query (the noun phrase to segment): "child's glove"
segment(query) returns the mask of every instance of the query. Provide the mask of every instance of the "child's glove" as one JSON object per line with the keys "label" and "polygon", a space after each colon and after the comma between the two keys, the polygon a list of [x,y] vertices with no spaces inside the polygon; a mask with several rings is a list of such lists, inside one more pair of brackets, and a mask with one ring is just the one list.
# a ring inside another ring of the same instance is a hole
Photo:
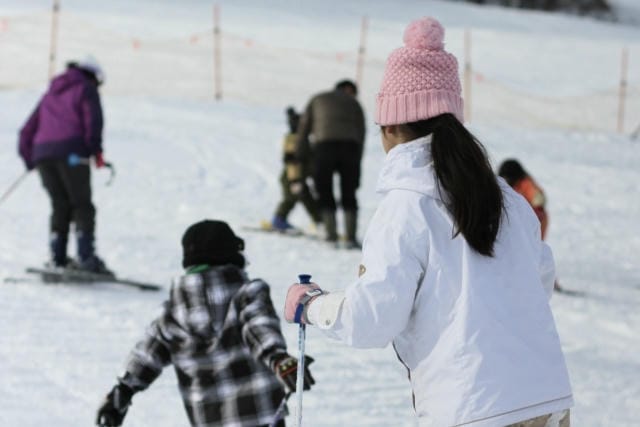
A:
{"label": "child's glove", "polygon": [[[295,392],[296,388],[298,361],[295,357],[286,354],[272,362],[274,372],[275,372],[279,380],[284,384],[288,391]],[[310,372],[309,365],[315,360],[309,356],[305,356],[304,361],[304,383],[303,390],[308,390],[316,383]]]}
{"label": "child's glove", "polygon": [[115,386],[107,396],[104,402],[97,412],[96,425],[100,427],[117,427],[121,425],[131,403],[131,401],[134,391],[126,385],[120,383]]}

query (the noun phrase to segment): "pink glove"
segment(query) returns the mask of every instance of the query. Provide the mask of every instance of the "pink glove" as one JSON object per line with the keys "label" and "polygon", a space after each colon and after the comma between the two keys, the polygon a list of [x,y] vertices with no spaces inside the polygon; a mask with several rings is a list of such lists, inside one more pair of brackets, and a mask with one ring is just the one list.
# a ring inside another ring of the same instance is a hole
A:
{"label": "pink glove", "polygon": [[[291,285],[287,293],[284,312],[285,320],[290,323],[294,323],[297,308],[302,303],[305,307],[305,313],[306,311],[306,307],[316,298],[323,293],[319,286],[315,282],[307,285],[295,284]],[[300,321],[295,323],[309,323],[304,314],[300,317]]]}

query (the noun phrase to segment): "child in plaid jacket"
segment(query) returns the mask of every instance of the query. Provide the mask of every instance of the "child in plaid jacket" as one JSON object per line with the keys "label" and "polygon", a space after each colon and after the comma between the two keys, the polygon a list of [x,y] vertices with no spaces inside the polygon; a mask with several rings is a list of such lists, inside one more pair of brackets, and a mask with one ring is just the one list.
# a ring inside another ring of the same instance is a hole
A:
{"label": "child in plaid jacket", "polygon": [[[244,270],[245,260],[242,254],[244,243],[225,222],[206,220],[193,225],[186,231],[182,241],[184,253],[183,262],[186,273],[174,283],[161,316],[151,323],[144,337],[133,349],[124,374],[109,394],[98,412],[97,426],[111,427],[121,425],[134,393],[145,389],[158,377],[165,366],[173,363],[186,412],[193,427],[225,426],[230,427],[252,427],[269,425],[274,419],[278,408],[285,396],[285,388],[295,392],[297,360],[287,353],[285,340],[281,333],[279,320],[270,298],[268,284],[260,279],[250,280]],[[315,382],[307,369],[305,375],[305,391]],[[276,426],[285,426],[282,418]]]}

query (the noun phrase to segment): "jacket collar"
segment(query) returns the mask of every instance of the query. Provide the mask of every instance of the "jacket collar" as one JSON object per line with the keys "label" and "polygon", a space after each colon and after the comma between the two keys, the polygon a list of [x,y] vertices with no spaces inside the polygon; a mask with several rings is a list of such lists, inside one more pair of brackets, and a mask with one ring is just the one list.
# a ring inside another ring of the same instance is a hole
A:
{"label": "jacket collar", "polygon": [[387,154],[380,173],[377,184],[376,191],[383,194],[395,189],[414,191],[423,194],[439,199],[441,199],[436,184],[430,150],[431,134],[405,143],[399,144],[392,148]]}

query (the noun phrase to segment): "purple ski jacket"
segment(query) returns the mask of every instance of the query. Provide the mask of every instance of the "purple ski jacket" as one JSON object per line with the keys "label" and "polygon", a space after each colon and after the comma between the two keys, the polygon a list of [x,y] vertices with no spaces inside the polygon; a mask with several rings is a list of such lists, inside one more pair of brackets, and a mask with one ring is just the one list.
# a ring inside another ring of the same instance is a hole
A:
{"label": "purple ski jacket", "polygon": [[76,68],[70,68],[52,81],[49,88],[23,127],[20,132],[18,151],[28,169],[32,169],[41,161],[47,159],[67,159],[70,154],[76,154],[82,157],[88,157],[102,152],[102,136],[103,120],[101,103],[97,87],[82,71]]}

